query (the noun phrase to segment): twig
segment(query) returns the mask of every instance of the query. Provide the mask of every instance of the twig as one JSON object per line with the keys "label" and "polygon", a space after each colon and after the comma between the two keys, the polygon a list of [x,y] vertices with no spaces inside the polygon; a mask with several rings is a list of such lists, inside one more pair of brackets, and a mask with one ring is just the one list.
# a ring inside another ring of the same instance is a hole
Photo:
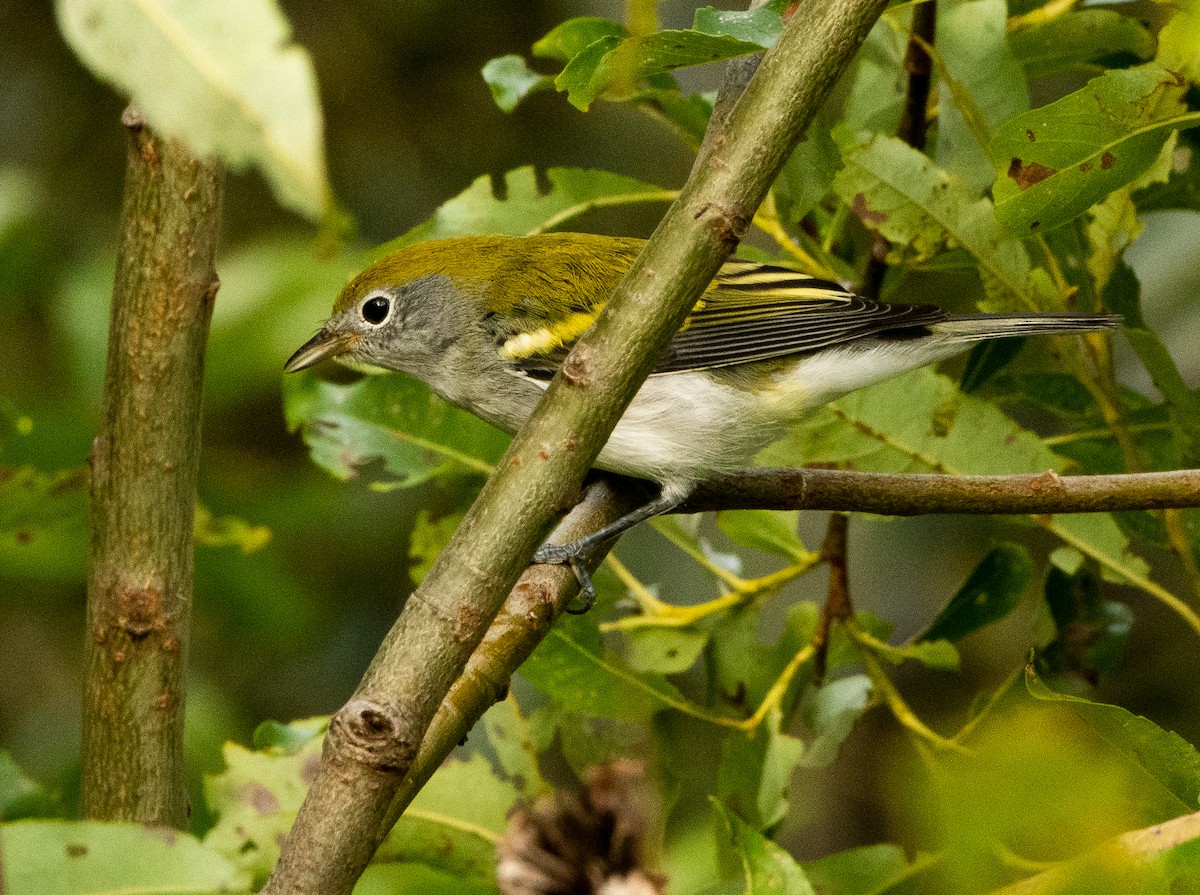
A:
{"label": "twig", "polygon": [[219,283],[212,265],[220,228],[223,181],[220,166],[195,159],[181,144],[156,137],[131,107],[123,117],[131,138],[110,327],[103,414],[92,454],[91,551],[88,592],[87,673],[83,706],[82,803],[84,817],[186,827],[188,816],[183,761],[183,673],[189,639],[193,559],[192,537],[199,448],[204,353],[213,303]]}
{"label": "twig", "polygon": [[819,469],[759,468],[707,481],[678,510],[681,514],[732,509],[831,510],[905,516],[935,514],[994,515],[1111,512],[1173,508],[1200,507],[1200,470],[1077,476],[1063,476],[1051,471],[1039,474],[1002,475],[891,474]]}
{"label": "twig", "polygon": [[577,343],[537,409],[513,439],[506,454],[420,588],[412,594],[352,699],[333,717],[325,743],[322,763],[264,892],[274,895],[349,893],[379,843],[392,802],[411,769],[431,721],[554,519],[578,492],[579,484],[624,410],[696,300],[734,248],[812,115],[882,10],[886,0],[841,0],[801,6],[731,113],[726,137],[687,183],[590,331]]}
{"label": "twig", "polygon": [[852,616],[853,608],[849,590],[847,542],[849,515],[839,512],[835,512],[830,515],[826,537],[820,549],[820,555],[829,566],[828,596],[823,606],[813,641],[815,648],[815,663],[814,678],[819,681],[825,677],[830,634],[834,623],[844,621]]}

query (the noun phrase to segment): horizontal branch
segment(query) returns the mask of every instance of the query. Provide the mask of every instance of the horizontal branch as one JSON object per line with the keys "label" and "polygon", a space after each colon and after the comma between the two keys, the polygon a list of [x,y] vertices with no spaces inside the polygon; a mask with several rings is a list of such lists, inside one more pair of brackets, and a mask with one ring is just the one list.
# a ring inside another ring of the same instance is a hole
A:
{"label": "horizontal branch", "polygon": [[704,483],[678,511],[686,513],[735,509],[810,510],[831,510],[889,515],[954,514],[987,515],[1085,513],[1200,507],[1200,470],[1104,475],[1063,476],[1051,471],[1038,474],[993,475],[892,474],[820,469],[759,468],[725,476]]}

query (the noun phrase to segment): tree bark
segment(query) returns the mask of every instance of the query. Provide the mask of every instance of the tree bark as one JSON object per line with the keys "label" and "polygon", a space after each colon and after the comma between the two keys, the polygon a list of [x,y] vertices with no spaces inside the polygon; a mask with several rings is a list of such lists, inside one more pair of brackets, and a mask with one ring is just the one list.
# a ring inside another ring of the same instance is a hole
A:
{"label": "tree bark", "polygon": [[188,651],[193,568],[193,528],[200,439],[203,362],[212,308],[219,283],[213,267],[221,220],[223,176],[220,166],[194,158],[181,143],[156,137],[131,107],[124,116],[130,139],[117,266],[113,292],[102,418],[91,456],[91,556],[88,587],[86,680],[83,706],[82,809],[86,818],[186,827],[189,813],[183,763],[184,669]]}

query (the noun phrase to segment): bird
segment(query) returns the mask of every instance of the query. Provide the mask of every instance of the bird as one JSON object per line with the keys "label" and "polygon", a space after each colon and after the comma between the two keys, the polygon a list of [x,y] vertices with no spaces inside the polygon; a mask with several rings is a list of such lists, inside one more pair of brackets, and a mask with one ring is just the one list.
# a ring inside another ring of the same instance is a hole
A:
{"label": "bird", "polygon": [[[809,276],[788,267],[733,258],[723,264],[616,425],[595,462],[596,468],[657,482],[659,496],[599,531],[566,545],[543,544],[533,561],[570,564],[580,579],[585,610],[596,598],[583,561],[601,544],[640,522],[678,507],[702,481],[746,467],[760,450],[783,435],[809,412],[852,391],[955,355],[984,340],[1034,335],[1083,333],[1119,327],[1120,315],[1074,313],[952,314],[936,305],[885,303],[862,297],[835,282]],[[434,240],[403,247],[371,263],[338,294],[330,318],[286,361],[285,372],[297,372],[330,357],[357,369],[397,371],[420,379],[443,399],[512,434],[532,412],[577,339],[588,330],[641,249],[644,240],[579,233],[557,232],[528,236],[478,235]]]}

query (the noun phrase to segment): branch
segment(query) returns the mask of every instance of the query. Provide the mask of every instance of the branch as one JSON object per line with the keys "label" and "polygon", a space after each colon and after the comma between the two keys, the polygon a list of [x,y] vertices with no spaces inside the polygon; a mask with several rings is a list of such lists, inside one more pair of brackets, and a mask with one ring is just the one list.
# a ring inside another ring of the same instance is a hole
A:
{"label": "branch", "polygon": [[688,513],[733,509],[820,510],[863,512],[885,515],[960,514],[983,515],[1111,512],[1200,506],[1200,470],[1104,475],[1062,476],[1052,471],[1034,475],[997,475],[890,474],[816,469],[766,468],[749,470],[708,481],[677,511]]}
{"label": "branch", "polygon": [[[512,676],[550,630],[554,622],[580,591],[576,575],[566,566],[537,565],[529,568],[518,581],[477,649],[445,698],[427,732],[410,771],[396,793],[380,833],[384,836],[428,779],[489,708],[506,695]],[[583,499],[554,531],[554,542],[568,542],[603,527],[644,502],[640,483],[624,479],[616,489],[604,478],[590,486]],[[591,558],[596,567],[603,560],[611,544]]]}
{"label": "branch", "polygon": [[725,140],[687,183],[594,326],[577,344],[539,407],[514,438],[504,458],[420,588],[412,594],[352,699],[332,718],[320,769],[284,846],[276,871],[264,891],[270,895],[349,893],[377,846],[391,805],[436,712],[552,522],[573,497],[610,432],[699,295],[734,248],[811,117],[885,5],[885,0],[843,0],[801,6],[732,112]]}
{"label": "branch", "polygon": [[91,555],[88,590],[87,672],[83,706],[82,803],[84,817],[186,827],[188,815],[182,748],[184,693],[182,680],[190,629],[195,492],[198,466],[204,353],[213,303],[219,283],[213,265],[221,219],[223,175],[218,165],[197,160],[178,142],[158,139],[131,107],[124,116],[130,139],[117,269],[114,285],[102,419],[91,457]]}

